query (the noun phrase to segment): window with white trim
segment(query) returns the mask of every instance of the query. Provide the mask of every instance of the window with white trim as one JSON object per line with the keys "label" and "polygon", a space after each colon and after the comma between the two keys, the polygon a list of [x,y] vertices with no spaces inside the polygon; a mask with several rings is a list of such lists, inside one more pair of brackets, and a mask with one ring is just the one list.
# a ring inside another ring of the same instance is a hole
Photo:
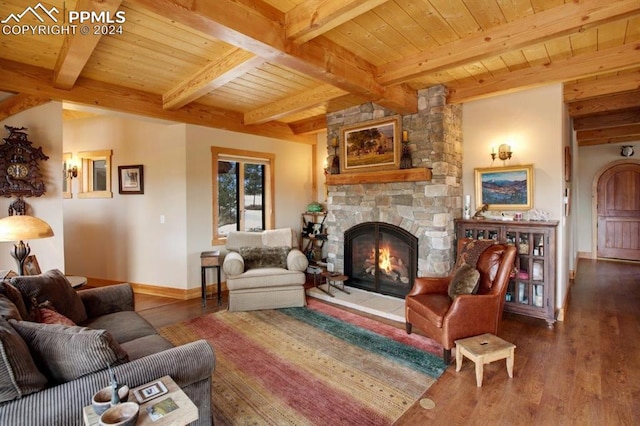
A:
{"label": "window with white trim", "polygon": [[274,154],[217,147],[212,147],[213,221],[213,245],[224,244],[228,232],[234,230],[259,232],[265,229],[273,228],[274,219],[273,210],[274,177],[273,173],[275,158]]}

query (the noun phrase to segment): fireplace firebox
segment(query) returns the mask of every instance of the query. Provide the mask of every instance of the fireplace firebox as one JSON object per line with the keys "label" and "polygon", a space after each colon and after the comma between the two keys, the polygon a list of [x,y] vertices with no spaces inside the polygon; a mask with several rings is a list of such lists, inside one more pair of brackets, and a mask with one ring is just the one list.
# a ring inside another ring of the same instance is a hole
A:
{"label": "fireplace firebox", "polygon": [[345,232],[344,239],[345,273],[349,278],[349,285],[366,290],[397,297],[404,298],[413,286],[417,270],[417,258],[418,238],[405,230],[392,224],[381,222],[366,222],[352,227]]}

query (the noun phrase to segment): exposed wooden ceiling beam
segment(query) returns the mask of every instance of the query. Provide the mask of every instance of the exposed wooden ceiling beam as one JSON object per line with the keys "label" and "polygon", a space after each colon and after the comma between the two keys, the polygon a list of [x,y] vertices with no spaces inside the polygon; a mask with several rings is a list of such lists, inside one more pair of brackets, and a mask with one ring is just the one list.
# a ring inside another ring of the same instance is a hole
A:
{"label": "exposed wooden ceiling beam", "polygon": [[637,141],[640,139],[640,135],[626,135],[628,136],[610,137],[605,137],[587,140],[581,140],[577,137],[578,146],[591,146],[607,144],[615,144],[624,142],[628,142]]}
{"label": "exposed wooden ceiling beam", "polygon": [[327,126],[327,122],[326,115],[322,115],[291,123],[288,124],[294,134],[306,134],[317,133],[326,130]]}
{"label": "exposed wooden ceiling beam", "polygon": [[12,116],[21,112],[46,103],[51,101],[49,97],[19,93],[8,98],[0,102],[0,121]]}
{"label": "exposed wooden ceiling beam", "polygon": [[573,102],[568,104],[568,110],[570,117],[581,117],[616,110],[621,110],[634,109],[640,107],[640,90],[627,92],[619,94]]}
{"label": "exposed wooden ceiling beam", "polygon": [[478,79],[475,83],[467,83],[462,87],[451,84],[448,102],[453,103],[461,103],[501,93],[506,93],[552,83],[583,78],[607,71],[615,71],[637,66],[640,61],[640,43],[631,43],[598,51],[591,52],[560,60],[490,77]]}
{"label": "exposed wooden ceiling beam", "polygon": [[481,59],[500,55],[521,47],[536,44],[562,36],[583,31],[591,27],[627,17],[638,12],[638,0],[627,0],[612,2],[603,2],[599,0],[590,0],[581,2],[570,2],[481,32],[475,35],[418,54],[413,57],[389,63],[377,69],[376,78],[383,85],[397,84],[427,74],[453,67],[465,65]]}
{"label": "exposed wooden ceiling beam", "polygon": [[593,140],[614,140],[618,138],[629,137],[635,136],[640,141],[640,124],[635,124],[633,125],[612,127],[594,130],[585,130],[576,132],[576,137],[579,143],[588,143]]}
{"label": "exposed wooden ceiling beam", "polygon": [[277,119],[305,109],[315,107],[321,105],[334,98],[348,94],[348,92],[330,85],[323,85],[304,92],[297,95],[285,98],[277,102],[273,102],[260,108],[248,112],[244,114],[244,124],[258,124]]}
{"label": "exposed wooden ceiling beam", "polygon": [[579,117],[573,119],[573,129],[577,131],[582,130],[602,129],[602,128],[632,125],[636,124],[640,124],[640,107],[621,111],[616,111],[589,116]]}
{"label": "exposed wooden ceiling beam", "polygon": [[285,32],[288,39],[297,43],[304,43],[358,16],[359,16],[388,1],[389,0],[305,0],[286,13],[285,22]]}
{"label": "exposed wooden ceiling beam", "polygon": [[[179,0],[128,0],[157,14],[211,36],[261,57],[272,63],[282,65],[353,94],[361,96],[385,106],[386,89],[373,78],[374,66],[323,37],[316,38],[302,45],[290,42],[286,38],[284,28],[285,14],[279,15],[260,1],[251,2],[252,7],[248,7],[245,3],[231,0],[218,0],[214,1],[192,0],[186,3]],[[404,105],[398,112],[417,111],[417,103],[405,96],[409,104]],[[397,90],[389,93],[395,95],[394,106],[398,103],[405,90]]]}
{"label": "exposed wooden ceiling beam", "polygon": [[[75,83],[81,72],[90,58],[102,35],[93,31],[83,33],[79,30],[74,34],[67,34],[57,58],[53,76],[53,86],[63,89],[70,89]],[[107,12],[112,16],[117,11],[123,0],[78,0],[74,10],[92,12]]]}
{"label": "exposed wooden ceiling beam", "polygon": [[601,78],[585,81],[569,83],[564,85],[564,96],[565,102],[570,102],[608,95],[621,92],[636,90],[640,89],[640,69],[630,73],[624,73],[606,78]]}
{"label": "exposed wooden ceiling beam", "polygon": [[284,35],[284,14],[266,3],[261,1],[253,1],[249,2],[228,0],[192,0],[188,1],[174,0],[126,0],[132,4],[137,4],[154,13],[225,42],[253,53],[266,59],[270,59],[282,55],[286,48],[286,39]]}
{"label": "exposed wooden ceiling beam", "polygon": [[163,108],[171,110],[175,110],[197,99],[218,88],[253,69],[258,67],[266,61],[263,58],[257,57],[251,53],[237,48],[235,48],[227,54],[209,63],[180,83],[163,94]]}
{"label": "exposed wooden ceiling beam", "polygon": [[202,104],[192,103],[174,111],[168,111],[163,108],[161,96],[142,91],[83,78],[79,78],[73,88],[69,90],[58,89],[51,85],[51,70],[16,62],[0,59],[0,72],[4,76],[0,81],[0,90],[21,92],[27,94],[46,97],[56,100],[62,100],[129,113],[173,121],[258,135],[303,143],[312,144],[316,142],[313,136],[294,134],[287,124],[275,122],[249,126],[244,125],[242,114],[222,110]]}

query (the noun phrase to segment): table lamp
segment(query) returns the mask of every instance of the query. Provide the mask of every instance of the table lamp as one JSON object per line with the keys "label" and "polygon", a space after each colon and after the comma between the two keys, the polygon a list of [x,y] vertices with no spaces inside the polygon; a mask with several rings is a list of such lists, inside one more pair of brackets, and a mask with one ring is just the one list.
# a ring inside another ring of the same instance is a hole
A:
{"label": "table lamp", "polygon": [[24,262],[31,250],[28,244],[22,240],[26,240],[52,237],[54,234],[51,228],[47,223],[40,219],[32,216],[24,215],[12,215],[0,219],[0,242],[17,241],[14,245],[14,250],[10,253],[16,260],[18,264],[18,274],[23,276],[24,270]]}

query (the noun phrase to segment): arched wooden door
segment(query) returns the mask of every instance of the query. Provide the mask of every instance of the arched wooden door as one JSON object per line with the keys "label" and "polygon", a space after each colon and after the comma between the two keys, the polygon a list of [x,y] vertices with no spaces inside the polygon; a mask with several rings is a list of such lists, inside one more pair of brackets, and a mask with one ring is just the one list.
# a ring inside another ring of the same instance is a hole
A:
{"label": "arched wooden door", "polygon": [[597,216],[598,236],[597,251],[598,257],[640,261],[640,164],[634,163],[623,163],[612,166],[600,176],[597,186]]}

